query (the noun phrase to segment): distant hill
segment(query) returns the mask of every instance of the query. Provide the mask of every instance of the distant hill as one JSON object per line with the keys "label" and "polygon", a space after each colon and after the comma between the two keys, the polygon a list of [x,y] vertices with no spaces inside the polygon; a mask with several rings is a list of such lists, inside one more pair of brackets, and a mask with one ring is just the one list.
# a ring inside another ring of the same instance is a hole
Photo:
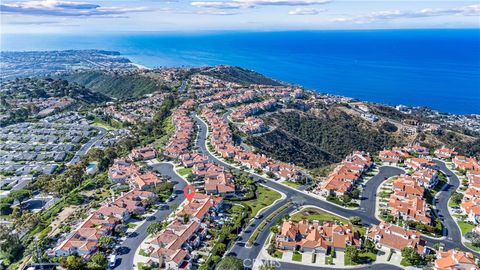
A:
{"label": "distant hill", "polygon": [[207,75],[225,81],[237,83],[242,85],[259,84],[278,86],[280,86],[283,84],[279,82],[254,71],[248,70],[240,67],[224,65],[214,66],[214,67],[199,69],[192,69],[192,71],[203,75]]}
{"label": "distant hill", "polygon": [[0,126],[11,124],[24,121],[28,119],[40,118],[55,112],[70,109],[77,109],[83,106],[88,106],[92,104],[97,104],[106,102],[111,99],[101,93],[92,91],[78,84],[69,82],[65,80],[48,78],[18,78],[14,80],[4,81],[0,84],[0,117]]}
{"label": "distant hill", "polygon": [[97,92],[104,94],[113,98],[125,98],[138,97],[160,90],[169,90],[169,88],[161,84],[153,79],[139,74],[135,72],[126,72],[122,73],[99,71],[84,71],[82,72],[68,73],[60,75],[59,77],[68,81],[77,83]]}

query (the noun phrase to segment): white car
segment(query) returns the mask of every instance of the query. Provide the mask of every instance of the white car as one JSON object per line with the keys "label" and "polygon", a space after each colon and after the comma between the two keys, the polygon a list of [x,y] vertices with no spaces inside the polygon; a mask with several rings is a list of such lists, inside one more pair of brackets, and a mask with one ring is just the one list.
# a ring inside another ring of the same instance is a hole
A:
{"label": "white car", "polygon": [[116,255],[112,255],[110,258],[109,263],[109,267],[111,268],[115,267],[116,263]]}

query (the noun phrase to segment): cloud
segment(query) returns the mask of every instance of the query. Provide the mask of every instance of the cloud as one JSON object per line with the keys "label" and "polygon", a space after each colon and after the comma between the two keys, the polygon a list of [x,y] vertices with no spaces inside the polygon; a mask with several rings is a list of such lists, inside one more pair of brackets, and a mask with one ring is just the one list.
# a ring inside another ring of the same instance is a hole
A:
{"label": "cloud", "polygon": [[289,15],[316,15],[321,11],[325,11],[325,9],[319,9],[321,10],[315,9],[301,8],[297,8],[288,12]]}
{"label": "cloud", "polygon": [[184,9],[164,8],[160,8],[162,9],[158,9],[158,11],[175,14],[186,14],[207,15],[218,15],[223,16],[240,14],[238,12],[223,10],[216,10],[212,9],[202,10],[188,10]]}
{"label": "cloud", "polygon": [[74,2],[51,0],[46,0],[44,1],[30,1],[14,3],[2,4],[0,6],[1,13],[18,13],[28,15],[57,16],[112,16],[135,12],[140,12],[147,11],[147,9],[143,7],[136,7],[132,8],[128,7],[103,7],[99,5],[83,2]]}
{"label": "cloud", "polygon": [[198,7],[210,8],[221,9],[231,9],[252,8],[256,6],[303,6],[314,5],[325,4],[330,2],[330,0],[234,0],[232,1],[199,1],[191,2],[191,5]]}
{"label": "cloud", "polygon": [[205,2],[199,1],[201,2],[191,2],[192,7],[193,6],[206,8],[225,9],[231,9],[250,8],[254,6],[252,5],[251,5],[239,2],[231,2],[213,1]]}
{"label": "cloud", "polygon": [[452,15],[463,16],[476,16],[480,15],[480,5],[471,5],[467,6],[458,8],[427,8],[419,10],[403,11],[399,10],[385,11],[373,12],[369,14],[361,16],[349,17],[342,17],[333,19],[334,22],[344,22],[367,23],[389,20],[407,18],[420,18],[442,16]]}

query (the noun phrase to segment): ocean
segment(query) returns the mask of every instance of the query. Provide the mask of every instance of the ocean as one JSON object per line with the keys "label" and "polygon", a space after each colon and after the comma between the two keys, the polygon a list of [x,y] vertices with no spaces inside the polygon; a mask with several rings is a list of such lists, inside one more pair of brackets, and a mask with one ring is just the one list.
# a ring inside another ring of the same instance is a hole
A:
{"label": "ocean", "polygon": [[276,79],[300,85],[324,93],[348,96],[367,101],[379,102],[394,105],[427,106],[440,111],[459,114],[480,113],[480,29],[441,29],[437,30],[386,30],[354,31],[299,31],[277,32],[212,32],[190,33],[167,33],[153,32],[92,35],[59,34],[25,35],[2,35],[0,46],[3,51],[36,50],[93,49],[115,50],[120,52],[134,62],[148,67],[173,66],[200,66],[222,64],[235,65],[254,70]]}

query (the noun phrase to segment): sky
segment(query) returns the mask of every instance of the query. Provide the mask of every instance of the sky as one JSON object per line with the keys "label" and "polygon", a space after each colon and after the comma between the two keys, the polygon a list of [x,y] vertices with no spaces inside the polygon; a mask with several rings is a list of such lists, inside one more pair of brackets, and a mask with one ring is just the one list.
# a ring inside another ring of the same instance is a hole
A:
{"label": "sky", "polygon": [[239,30],[264,31],[350,29],[394,29],[417,28],[480,28],[480,1],[429,0],[425,1],[405,0],[401,1],[389,0],[385,1],[375,0],[368,1],[358,0],[142,0],[134,1],[112,0],[44,0],[34,1],[2,0],[0,6],[1,24],[0,33],[5,34],[44,33],[86,33],[156,31],[181,32]]}

